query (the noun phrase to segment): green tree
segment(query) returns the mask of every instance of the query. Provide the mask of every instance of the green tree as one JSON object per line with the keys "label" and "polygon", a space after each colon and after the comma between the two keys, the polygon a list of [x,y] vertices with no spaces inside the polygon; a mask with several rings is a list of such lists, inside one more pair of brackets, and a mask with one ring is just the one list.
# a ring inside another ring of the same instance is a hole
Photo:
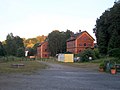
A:
{"label": "green tree", "polygon": [[0,56],[5,56],[5,50],[3,44],[2,46],[2,42],[0,42]]}
{"label": "green tree", "polygon": [[107,10],[101,15],[99,19],[96,20],[96,24],[94,29],[93,30],[96,36],[97,40],[98,47],[101,54],[105,54],[106,55],[109,50],[116,48],[120,48],[120,1],[119,1],[115,3],[113,7]]}
{"label": "green tree", "polygon": [[[116,57],[120,59],[120,48],[113,48],[115,49],[111,49],[108,53],[108,55],[112,57]],[[120,60],[119,59],[119,61],[120,61]]]}
{"label": "green tree", "polygon": [[40,43],[36,43],[32,48],[33,48],[34,55],[38,54],[37,53],[37,48]]}
{"label": "green tree", "polygon": [[65,31],[66,36],[66,40],[70,38],[72,36],[70,35],[74,33],[73,32],[67,29],[66,33]]}
{"label": "green tree", "polygon": [[61,49],[58,47],[62,47],[60,45],[60,32],[56,30],[56,31],[51,32],[48,36],[48,48],[51,53],[52,56],[54,56],[61,51],[58,51]]}
{"label": "green tree", "polygon": [[24,47],[19,47],[17,50],[17,55],[15,56],[20,57],[24,57],[25,55],[25,51]]}
{"label": "green tree", "polygon": [[15,49],[16,47],[13,34],[11,32],[9,35],[8,33],[5,43],[6,41],[6,46],[5,44],[6,47],[7,55],[11,55],[15,56],[16,52]]}
{"label": "green tree", "polygon": [[95,56],[97,59],[100,58],[100,54],[98,48],[96,48],[92,51],[94,51]]}
{"label": "green tree", "polygon": [[64,31],[65,37],[63,39],[64,44],[63,45],[63,50],[65,53],[67,48],[67,44],[66,41],[72,36],[70,35],[74,33],[73,32],[67,29],[65,33]]}
{"label": "green tree", "polygon": [[6,41],[5,47],[7,54],[7,55],[11,56],[9,55],[16,56],[17,56],[17,50],[20,48],[24,48],[24,46],[23,39],[18,36],[13,36],[13,34],[11,32],[9,35],[8,33],[5,43]]}
{"label": "green tree", "polygon": [[28,56],[34,56],[35,54],[35,52],[33,48],[28,48]]}
{"label": "green tree", "polygon": [[69,30],[68,30],[65,32],[61,32],[57,30],[56,30],[52,32],[48,35],[47,41],[48,39],[48,48],[51,53],[52,56],[54,56],[59,53],[65,53],[66,51],[66,40],[69,39],[72,32]]}

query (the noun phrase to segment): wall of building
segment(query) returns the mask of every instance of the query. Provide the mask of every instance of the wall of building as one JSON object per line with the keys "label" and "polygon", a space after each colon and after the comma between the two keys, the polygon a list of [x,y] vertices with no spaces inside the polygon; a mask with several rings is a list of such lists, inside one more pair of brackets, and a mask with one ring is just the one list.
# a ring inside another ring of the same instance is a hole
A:
{"label": "wall of building", "polygon": [[42,45],[38,47],[37,50],[37,54],[38,58],[49,58],[48,46],[48,42],[45,42],[41,44]]}
{"label": "wall of building", "polygon": [[83,33],[81,36],[76,39],[77,44],[76,42],[77,45],[76,49],[77,49],[75,53],[79,53],[83,51],[87,48],[93,48],[94,46],[94,41],[87,33]]}
{"label": "wall of building", "polygon": [[83,32],[85,33],[79,34],[81,35],[77,37],[75,41],[68,41],[67,44],[67,51],[71,52],[75,54],[77,54],[83,51],[88,48],[93,48],[94,46],[94,40],[87,32]]}
{"label": "wall of building", "polygon": [[67,42],[67,51],[74,53],[75,53],[75,48],[74,50],[75,45],[75,41],[69,41],[71,42]]}

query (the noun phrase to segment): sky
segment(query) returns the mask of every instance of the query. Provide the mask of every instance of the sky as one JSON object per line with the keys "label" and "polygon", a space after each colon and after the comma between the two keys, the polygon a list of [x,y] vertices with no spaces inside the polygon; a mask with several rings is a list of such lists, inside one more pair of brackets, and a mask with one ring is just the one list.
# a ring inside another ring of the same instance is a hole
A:
{"label": "sky", "polygon": [[2,41],[6,39],[6,37],[9,33],[13,33],[14,36],[19,36],[22,38],[32,38],[41,35],[47,35],[50,33],[54,30],[65,31],[68,29],[74,32],[74,33],[79,32],[79,30],[85,31],[85,29],[89,33],[95,38],[94,34],[93,33],[93,29],[96,23],[96,19],[100,17],[104,11],[113,6],[115,0],[0,0],[0,41]]}

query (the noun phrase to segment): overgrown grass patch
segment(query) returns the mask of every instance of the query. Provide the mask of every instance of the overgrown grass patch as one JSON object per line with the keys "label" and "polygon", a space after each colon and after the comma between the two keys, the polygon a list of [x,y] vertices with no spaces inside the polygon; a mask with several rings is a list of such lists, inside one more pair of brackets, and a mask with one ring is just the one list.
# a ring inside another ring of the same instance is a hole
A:
{"label": "overgrown grass patch", "polygon": [[63,63],[59,62],[62,64],[74,67],[80,68],[93,69],[98,69],[99,64],[97,63],[86,62],[82,63],[84,62],[78,63]]}
{"label": "overgrown grass patch", "polygon": [[[92,61],[90,62],[72,62],[74,63],[61,62],[57,61],[57,59],[55,58],[49,58],[51,59],[42,60],[41,58],[41,61],[44,61],[50,63],[60,64],[64,65],[69,66],[80,68],[85,68],[88,69],[86,68],[91,69],[98,69],[99,65],[99,63],[93,63]],[[100,62],[100,61],[99,60],[99,62]]]}
{"label": "overgrown grass patch", "polygon": [[[46,67],[46,65],[44,65],[36,61],[8,61],[10,62],[6,62],[0,63],[0,73],[32,73],[40,69],[45,69]],[[24,66],[14,67],[13,68],[12,64],[24,64]]]}

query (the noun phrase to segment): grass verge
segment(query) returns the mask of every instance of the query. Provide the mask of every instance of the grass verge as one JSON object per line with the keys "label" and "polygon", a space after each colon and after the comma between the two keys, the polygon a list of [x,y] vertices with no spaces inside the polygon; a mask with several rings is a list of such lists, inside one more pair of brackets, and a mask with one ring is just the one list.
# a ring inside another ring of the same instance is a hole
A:
{"label": "grass verge", "polygon": [[[8,62],[0,63],[0,73],[32,73],[36,71],[36,70],[45,69],[46,67],[46,65],[44,65],[40,63],[39,63],[36,61],[10,61]],[[24,66],[20,66],[19,68],[17,67],[12,67],[12,64],[24,64]]]}
{"label": "grass verge", "polygon": [[74,67],[79,68],[83,68],[87,69],[98,70],[99,64],[101,61],[101,60],[94,61],[90,62],[77,62],[73,63],[63,62],[59,62],[55,59],[48,59],[44,60],[41,60],[49,63],[51,63],[60,64]]}

